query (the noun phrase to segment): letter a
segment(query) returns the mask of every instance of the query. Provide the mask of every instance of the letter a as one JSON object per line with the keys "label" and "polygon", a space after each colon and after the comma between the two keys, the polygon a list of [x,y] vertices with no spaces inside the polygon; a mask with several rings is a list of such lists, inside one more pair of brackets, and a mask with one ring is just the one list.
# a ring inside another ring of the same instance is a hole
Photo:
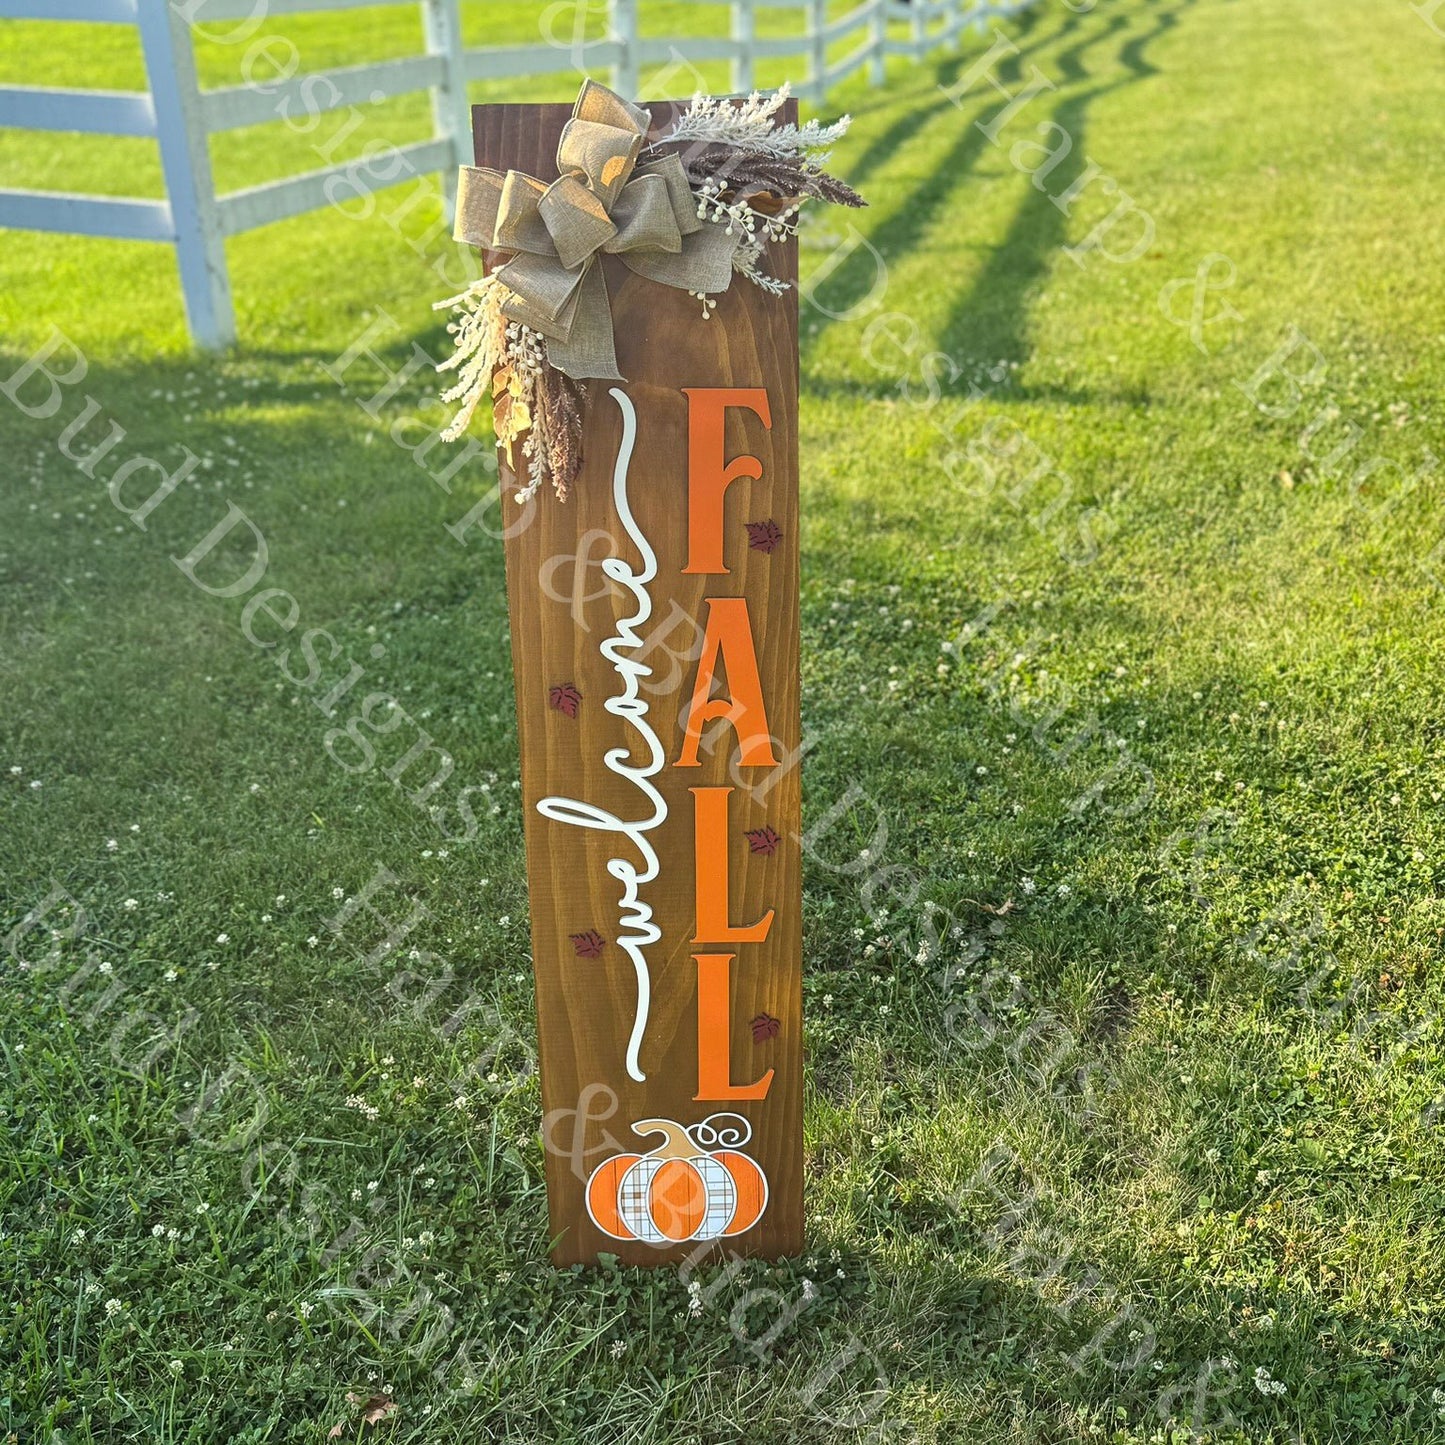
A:
{"label": "letter a", "polygon": [[[700,767],[699,750],[703,725],[717,718],[731,722],[738,735],[740,750],[738,761],[743,766],[777,767],[767,720],[746,600],[742,598],[707,598],[708,615],[693,694],[688,709],[685,740],[676,766]],[[729,697],[711,698],[717,664],[725,655]]]}

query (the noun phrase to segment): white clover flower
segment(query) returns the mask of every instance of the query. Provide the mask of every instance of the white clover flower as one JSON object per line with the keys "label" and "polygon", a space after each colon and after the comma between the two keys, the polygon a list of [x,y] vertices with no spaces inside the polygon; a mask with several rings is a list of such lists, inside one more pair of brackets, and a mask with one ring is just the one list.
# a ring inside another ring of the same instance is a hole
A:
{"label": "white clover flower", "polygon": [[311,1302],[303,1301],[298,1306],[298,1312],[303,1320],[309,1319],[315,1309],[315,1305]]}
{"label": "white clover flower", "polygon": [[103,975],[110,975],[113,971],[113,964],[108,961],[103,961],[98,966],[98,971]]}
{"label": "white clover flower", "polygon": [[117,850],[119,846],[118,840],[114,838],[110,838],[106,842],[105,846],[107,851],[113,852]]}
{"label": "white clover flower", "polygon": [[1032,895],[1036,890],[1036,885],[1034,880],[1030,877],[1026,877],[1021,880],[1020,889],[1026,895]]}
{"label": "white clover flower", "polygon": [[104,1308],[107,1318],[113,1318],[120,1314],[124,1307],[121,1301],[117,1298],[112,1297],[106,1300]]}
{"label": "white clover flower", "polygon": [[174,968],[168,968],[163,975],[165,982],[175,982],[178,977],[178,971]]}
{"label": "white clover flower", "polygon": [[222,932],[216,936],[215,942],[219,945],[224,945],[229,943],[230,939],[228,933]]}
{"label": "white clover flower", "polygon": [[178,1359],[172,1359],[169,1363],[168,1368],[173,1375],[180,1375],[183,1371],[183,1363]]}
{"label": "white clover flower", "polygon": [[1287,1391],[1287,1387],[1283,1382],[1273,1379],[1268,1368],[1259,1365],[1254,1372],[1253,1379],[1256,1389],[1264,1396],[1277,1396],[1284,1395]]}
{"label": "white clover flower", "polygon": [[331,889],[331,897],[336,900],[341,900],[344,896],[344,889],[338,886]]}
{"label": "white clover flower", "polygon": [[122,907],[127,911],[135,911],[139,906],[138,900],[133,897],[129,897],[123,901]]}

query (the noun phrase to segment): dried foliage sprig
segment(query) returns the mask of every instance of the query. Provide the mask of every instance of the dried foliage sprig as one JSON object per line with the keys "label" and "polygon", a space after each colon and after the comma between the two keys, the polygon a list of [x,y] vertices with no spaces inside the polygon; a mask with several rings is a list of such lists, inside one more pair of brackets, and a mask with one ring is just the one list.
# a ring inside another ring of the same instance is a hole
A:
{"label": "dried foliage sprig", "polygon": [[565,500],[581,465],[582,406],[585,393],[580,385],[546,365],[543,337],[521,323],[508,320],[502,309],[511,292],[494,274],[477,281],[464,292],[436,304],[436,309],[453,308],[458,316],[447,326],[454,339],[454,353],[436,369],[457,372],[457,383],[444,392],[441,400],[458,404],[456,412],[441,437],[455,441],[465,431],[483,397],[490,391],[493,399],[493,429],[513,474],[525,480],[517,500],[527,500],[548,480],[559,498]]}
{"label": "dried foliage sprig", "polygon": [[454,309],[458,315],[446,328],[454,338],[452,355],[436,367],[439,372],[458,372],[457,384],[442,393],[442,401],[458,403],[457,413],[441,435],[445,441],[455,441],[464,433],[478,405],[491,386],[494,373],[505,355],[507,323],[501,309],[508,290],[493,276],[486,276],[475,282],[466,291],[433,305],[433,310]]}
{"label": "dried foliage sprig", "polygon": [[828,203],[860,208],[867,204],[855,190],[814,163],[794,157],[777,157],[717,144],[686,149],[681,154],[684,169],[695,190],[722,190],[737,199],[792,198],[813,197]]}
{"label": "dried foliage sprig", "polygon": [[544,368],[538,377],[536,418],[544,449],[546,470],[558,500],[565,501],[582,463],[581,439],[586,392],[585,386],[553,368]]}
{"label": "dried foliage sprig", "polygon": [[719,144],[760,155],[782,158],[808,156],[820,165],[825,164],[828,150],[846,133],[852,118],[846,115],[828,126],[812,120],[803,126],[776,124],[774,117],[791,93],[787,83],[769,96],[755,90],[740,104],[727,98],[697,94],[675,124],[655,146],[664,143]]}
{"label": "dried foliage sprig", "polygon": [[[806,197],[851,207],[867,204],[855,190],[825,170],[829,148],[848,130],[849,116],[832,123],[778,124],[777,115],[790,94],[786,85],[770,95],[754,91],[744,102],[696,95],[674,126],[645,149],[678,154],[697,205],[697,216],[736,237],[732,270],[775,296],[791,284],[766,271],[767,245],[797,235],[799,207]],[[585,386],[549,365],[543,336],[504,314],[513,293],[493,274],[435,307],[455,309],[456,317],[447,327],[454,339],[454,354],[437,369],[457,373],[456,383],[442,395],[458,409],[442,436],[451,441],[462,435],[487,389],[492,392],[494,434],[519,485],[516,501],[528,501],[549,481],[558,499],[565,501],[581,468]],[[716,296],[694,292],[706,319],[717,310]]]}

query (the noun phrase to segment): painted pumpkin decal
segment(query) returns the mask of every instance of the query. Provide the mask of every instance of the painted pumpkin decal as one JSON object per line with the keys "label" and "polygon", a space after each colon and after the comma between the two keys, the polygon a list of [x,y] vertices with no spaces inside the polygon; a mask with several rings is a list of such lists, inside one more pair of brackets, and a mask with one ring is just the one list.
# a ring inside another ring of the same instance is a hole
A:
{"label": "painted pumpkin decal", "polygon": [[649,1153],[616,1155],[600,1164],[588,1180],[586,1195],[587,1211],[595,1224],[612,1238],[662,1245],[691,1240],[708,1240],[740,1234],[755,1225],[767,1207],[768,1181],[756,1161],[736,1148],[749,1140],[752,1128],[740,1115],[715,1115],[687,1129],[671,1120],[647,1119],[631,1125],[638,1135],[663,1135],[663,1142]]}

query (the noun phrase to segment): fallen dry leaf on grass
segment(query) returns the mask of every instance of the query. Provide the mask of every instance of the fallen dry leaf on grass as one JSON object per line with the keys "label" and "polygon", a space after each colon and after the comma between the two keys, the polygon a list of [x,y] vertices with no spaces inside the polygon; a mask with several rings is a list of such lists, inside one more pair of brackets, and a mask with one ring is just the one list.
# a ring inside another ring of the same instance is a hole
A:
{"label": "fallen dry leaf on grass", "polygon": [[[389,1418],[397,1408],[395,1400],[387,1394],[373,1395],[363,1403],[361,1397],[349,1391],[346,1396],[347,1403],[354,1406],[361,1405],[357,1423],[364,1426],[374,1426]],[[347,1421],[337,1422],[328,1432],[327,1439],[340,1439],[347,1427]]]}

